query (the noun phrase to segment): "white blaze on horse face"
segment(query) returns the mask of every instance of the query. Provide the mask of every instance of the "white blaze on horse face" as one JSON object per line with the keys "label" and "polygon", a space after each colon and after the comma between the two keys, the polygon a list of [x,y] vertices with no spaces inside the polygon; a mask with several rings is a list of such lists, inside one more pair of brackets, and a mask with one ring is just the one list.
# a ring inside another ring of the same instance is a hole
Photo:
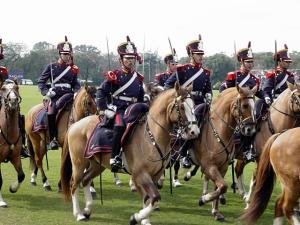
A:
{"label": "white blaze on horse face", "polygon": [[255,102],[254,97],[252,98],[248,98],[248,104],[250,105],[251,109],[251,116],[253,121],[255,121]]}
{"label": "white blaze on horse face", "polygon": [[195,117],[194,103],[192,99],[190,98],[186,98],[183,103],[186,117],[189,123],[188,127],[189,131],[188,136],[192,136],[192,138],[196,137],[198,136],[200,132],[199,128],[197,124],[196,115]]}

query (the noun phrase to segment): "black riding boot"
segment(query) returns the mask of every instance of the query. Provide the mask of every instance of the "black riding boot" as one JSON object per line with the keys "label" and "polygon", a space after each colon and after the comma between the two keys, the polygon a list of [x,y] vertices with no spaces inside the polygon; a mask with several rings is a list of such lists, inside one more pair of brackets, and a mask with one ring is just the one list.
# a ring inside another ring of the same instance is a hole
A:
{"label": "black riding boot", "polygon": [[253,144],[253,136],[245,136],[241,135],[241,146],[243,153],[243,160],[247,162],[254,161],[256,161],[255,160],[257,156],[256,156]]}
{"label": "black riding boot", "polygon": [[25,123],[25,119],[24,115],[21,115],[20,113],[19,118],[19,126],[22,140],[22,144],[21,153],[20,151],[21,158],[25,158],[30,157],[29,151],[28,150],[26,146],[26,140]]}
{"label": "black riding boot", "polygon": [[48,115],[48,125],[50,137],[50,141],[49,148],[53,150],[58,150],[58,148],[57,133],[58,133],[56,125],[56,115],[54,114],[50,115]]}
{"label": "black riding boot", "polygon": [[125,130],[125,127],[121,126],[114,126],[113,131],[113,142],[111,156],[110,163],[112,172],[116,172],[120,169],[122,168],[122,159],[120,155],[121,143],[121,139],[123,134]]}
{"label": "black riding boot", "polygon": [[191,161],[190,157],[191,158],[188,152],[189,147],[190,149],[191,143],[192,142],[186,141],[181,148],[181,155],[182,157],[181,162],[181,166],[184,168],[191,168],[192,164]]}

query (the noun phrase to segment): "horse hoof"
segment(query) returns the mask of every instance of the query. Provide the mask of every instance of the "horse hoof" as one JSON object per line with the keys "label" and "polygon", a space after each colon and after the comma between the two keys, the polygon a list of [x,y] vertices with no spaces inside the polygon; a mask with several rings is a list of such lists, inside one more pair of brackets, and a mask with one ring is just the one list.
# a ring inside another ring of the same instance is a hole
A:
{"label": "horse hoof", "polygon": [[203,206],[205,203],[202,198],[201,196],[198,203],[199,203],[199,206]]}
{"label": "horse hoof", "polygon": [[81,221],[85,221],[88,219],[82,214],[76,216],[78,217],[76,218],[77,222]]}
{"label": "horse hoof", "polygon": [[52,191],[52,190],[51,186],[46,186],[44,187],[45,191]]}
{"label": "horse hoof", "polygon": [[136,225],[137,223],[137,222],[134,215],[133,214],[130,218],[130,223],[128,224],[132,225]]}
{"label": "horse hoof", "polygon": [[189,181],[191,179],[185,175],[184,177],[184,181]]}
{"label": "horse hoof", "polygon": [[226,198],[220,198],[220,202],[222,205],[226,205]]}
{"label": "horse hoof", "polygon": [[122,187],[122,183],[123,185],[122,181],[118,180],[116,182],[116,186],[118,187]]}
{"label": "horse hoof", "polygon": [[31,182],[32,187],[33,186],[37,186],[37,183],[35,182]]}
{"label": "horse hoof", "polygon": [[17,191],[17,189],[15,190],[10,187],[9,190],[11,193],[16,193]]}
{"label": "horse hoof", "polygon": [[225,221],[225,217],[221,214],[220,213],[216,213],[214,216],[214,219],[219,222],[224,222]]}
{"label": "horse hoof", "polygon": [[89,219],[91,214],[92,213],[87,214],[87,213],[82,214],[84,215],[86,219]]}
{"label": "horse hoof", "polygon": [[131,188],[131,192],[137,192],[137,189],[132,187]]}
{"label": "horse hoof", "polygon": [[162,189],[163,185],[161,185],[157,183],[157,187],[159,190]]}
{"label": "horse hoof", "polygon": [[157,207],[153,209],[155,210],[154,211],[158,212],[162,211],[160,209],[160,207]]}
{"label": "horse hoof", "polygon": [[6,203],[7,202],[1,201],[0,203],[0,207],[3,208],[7,208],[8,207]]}

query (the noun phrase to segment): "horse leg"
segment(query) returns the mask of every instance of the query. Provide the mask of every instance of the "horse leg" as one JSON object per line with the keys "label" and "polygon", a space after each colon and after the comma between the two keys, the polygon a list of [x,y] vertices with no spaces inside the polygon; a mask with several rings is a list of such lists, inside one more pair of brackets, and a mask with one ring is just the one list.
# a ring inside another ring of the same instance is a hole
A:
{"label": "horse leg", "polygon": [[184,179],[185,181],[189,181],[193,175],[194,176],[195,176],[200,166],[198,166],[196,165],[192,171],[189,171],[185,174]]}
{"label": "horse leg", "polygon": [[210,167],[205,170],[208,177],[210,179],[215,182],[216,187],[217,187],[215,191],[207,193],[207,194],[201,196],[199,200],[199,206],[201,206],[205,204],[205,203],[213,200],[217,198],[222,194],[226,193],[228,185],[226,183],[223,177],[220,173],[217,167],[213,166],[211,167]]}
{"label": "horse leg", "polygon": [[30,152],[30,168],[32,173],[31,174],[30,182],[32,186],[36,186],[37,185],[36,180],[37,175],[38,171],[38,168],[35,161],[36,153],[37,152],[39,151],[40,147],[40,138],[38,135],[34,134],[34,135],[30,133],[28,136],[28,148]]}
{"label": "horse leg", "polygon": [[179,182],[178,176],[178,173],[180,168],[180,164],[179,160],[177,160],[174,165],[174,175],[173,182],[172,182],[174,187],[179,187],[183,185]]}
{"label": "horse leg", "polygon": [[47,191],[52,191],[51,187],[48,181],[47,177],[43,168],[43,158],[47,150],[46,150],[44,145],[41,145],[40,151],[35,153],[35,160],[37,167],[40,171],[41,172],[41,176],[43,184],[43,188]]}
{"label": "horse leg", "polygon": [[[284,200],[282,206],[283,211],[289,222],[289,224],[294,225],[300,225],[300,223],[295,214],[294,213],[294,208],[297,204],[297,201],[299,197],[299,183],[293,182],[290,186],[290,187],[285,189],[284,196]],[[294,186],[295,185],[297,186]]]}
{"label": "horse leg", "polygon": [[240,196],[244,199],[244,198],[246,194],[244,182],[244,176],[243,171],[245,167],[246,163],[245,162],[241,160],[237,160],[237,162],[235,166],[235,171],[237,179],[238,188]]}
{"label": "horse leg", "polygon": [[209,178],[205,175],[203,183],[203,190],[202,194],[205,195],[208,193],[209,183]]}
{"label": "horse leg", "polygon": [[22,168],[21,159],[19,154],[18,156],[13,158],[11,161],[14,167],[17,172],[18,179],[10,185],[10,189],[9,189],[11,193],[15,193],[19,189],[20,185],[23,181],[25,179],[25,175]]}
{"label": "horse leg", "polygon": [[136,186],[132,179],[132,176],[129,181],[129,186],[132,192],[136,192],[137,190]]}
{"label": "horse leg", "polygon": [[3,199],[1,192],[3,182],[1,168],[1,163],[0,166],[0,207],[2,208],[6,208],[7,206],[7,204]]}
{"label": "horse leg", "polygon": [[121,187],[122,186],[122,182],[119,177],[117,173],[113,173],[113,178],[116,185],[116,186]]}
{"label": "horse leg", "polygon": [[97,193],[94,187],[94,182],[92,181],[90,186],[90,190],[93,200],[97,199]]}
{"label": "horse leg", "polygon": [[132,215],[130,219],[130,225],[135,225],[140,222],[144,225],[151,225],[150,222],[149,217],[151,213],[154,209],[156,204],[160,201],[161,198],[159,193],[149,174],[145,173],[140,173],[138,176],[134,177],[135,182],[140,193],[142,193],[144,199],[144,203],[143,208],[139,212]]}
{"label": "horse leg", "polygon": [[165,178],[165,170],[164,172],[159,179],[157,183],[157,187],[158,189],[162,189]]}

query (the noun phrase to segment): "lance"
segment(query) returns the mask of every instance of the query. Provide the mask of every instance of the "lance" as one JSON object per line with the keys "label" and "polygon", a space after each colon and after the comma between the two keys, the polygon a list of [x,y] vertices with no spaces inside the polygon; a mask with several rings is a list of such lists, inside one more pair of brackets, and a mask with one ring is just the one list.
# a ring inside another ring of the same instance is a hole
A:
{"label": "lance", "polygon": [[[172,46],[170,38],[168,38],[169,44],[171,51],[171,53],[174,59],[175,59],[176,55],[176,51],[175,50]],[[176,68],[175,75],[176,73],[176,78],[178,82],[178,83],[180,87],[179,80],[177,69]]]}

